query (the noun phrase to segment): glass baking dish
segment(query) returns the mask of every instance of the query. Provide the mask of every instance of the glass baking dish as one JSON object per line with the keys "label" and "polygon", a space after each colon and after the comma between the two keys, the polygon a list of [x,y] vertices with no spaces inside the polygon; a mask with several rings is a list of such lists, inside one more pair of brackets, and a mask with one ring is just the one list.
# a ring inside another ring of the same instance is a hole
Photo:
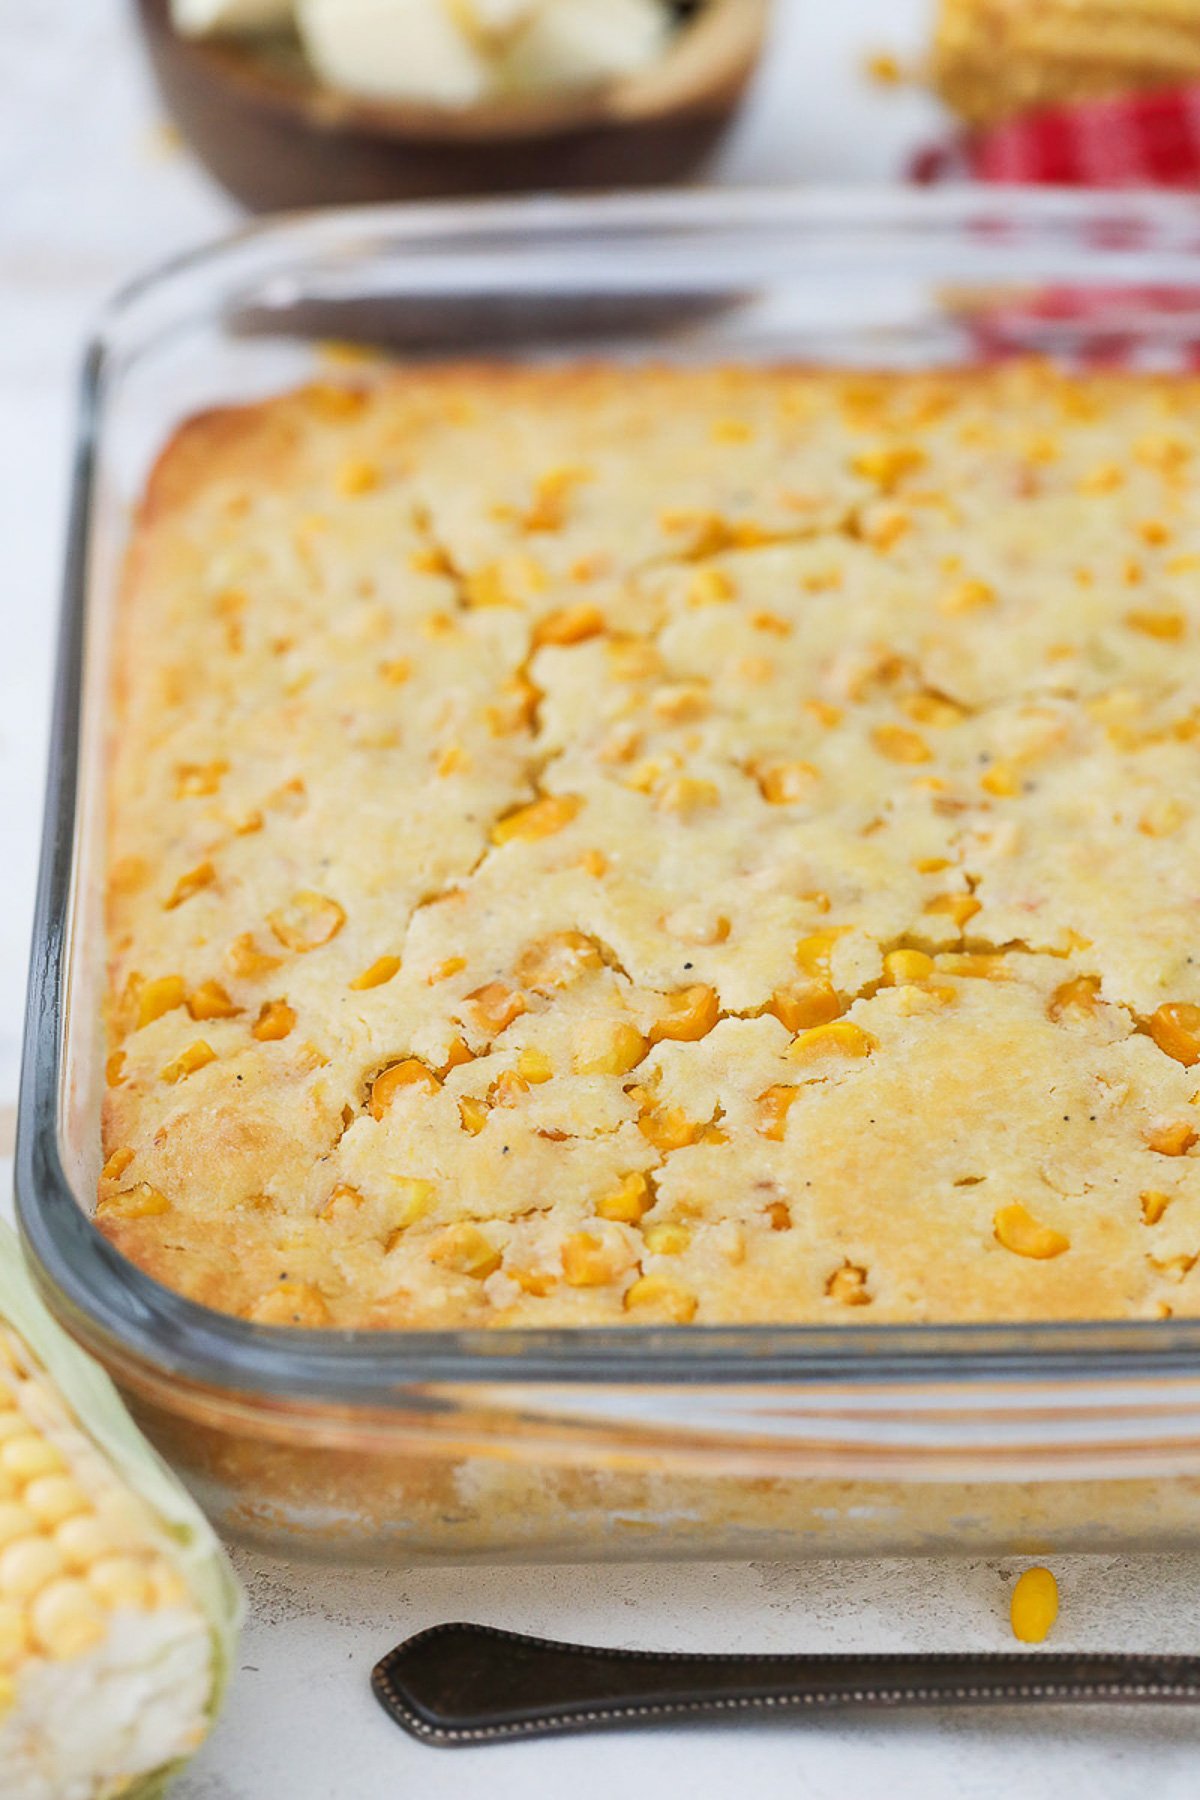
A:
{"label": "glass baking dish", "polygon": [[544,201],[331,213],[259,225],[137,282],[108,309],[86,359],[16,1158],[19,1213],[27,1249],[51,1307],[112,1372],[144,1425],[224,1529],[291,1551],[404,1558],[739,1556],[1162,1546],[1200,1531],[1200,1322],[352,1333],[256,1325],[210,1311],[166,1290],[121,1258],[88,1220],[99,1160],[102,831],[108,628],[129,510],[153,454],[185,414],[291,386],[328,363],[327,339],[376,344],[407,356],[742,358],[914,368],[1038,351],[1076,362],[1190,367],[1200,346],[1200,208],[1185,199],[965,190],[933,193],[750,193]]}

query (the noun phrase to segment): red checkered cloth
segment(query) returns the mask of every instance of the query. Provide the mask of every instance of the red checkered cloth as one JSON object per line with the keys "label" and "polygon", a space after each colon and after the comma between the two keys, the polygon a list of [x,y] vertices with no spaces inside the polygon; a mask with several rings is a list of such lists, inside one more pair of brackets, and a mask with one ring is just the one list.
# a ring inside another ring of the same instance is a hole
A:
{"label": "red checkered cloth", "polygon": [[997,183],[1122,188],[1149,186],[1200,191],[1200,83],[1098,99],[1020,116],[994,128],[967,135],[918,153],[910,171],[914,180],[925,184],[965,178]]}

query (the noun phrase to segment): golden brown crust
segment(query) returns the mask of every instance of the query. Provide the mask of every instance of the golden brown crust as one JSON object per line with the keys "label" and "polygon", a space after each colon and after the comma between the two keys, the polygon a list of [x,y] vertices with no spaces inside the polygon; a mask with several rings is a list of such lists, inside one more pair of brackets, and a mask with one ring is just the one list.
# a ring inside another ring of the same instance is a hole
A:
{"label": "golden brown crust", "polygon": [[323,386],[190,422],[159,461],[135,533],[117,636],[109,890],[111,1068],[99,1217],[113,1241],[153,1274],[209,1304],[270,1321],[365,1326],[1144,1316],[1199,1310],[1200,974],[1190,952],[1200,880],[1200,689],[1191,662],[1200,622],[1197,381],[1151,376],[1064,377],[1034,366],[913,377],[752,369],[524,369],[477,365],[384,374],[362,391]]}

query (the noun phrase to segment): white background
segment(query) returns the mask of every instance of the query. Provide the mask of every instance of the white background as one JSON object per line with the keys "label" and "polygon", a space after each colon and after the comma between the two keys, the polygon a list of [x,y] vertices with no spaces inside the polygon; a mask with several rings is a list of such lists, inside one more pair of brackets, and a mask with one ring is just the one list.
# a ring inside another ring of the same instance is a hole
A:
{"label": "white background", "polygon": [[[586,1641],[702,1649],[1005,1648],[1012,1565],[991,1561],[565,1569],[381,1571],[297,1568],[239,1556],[252,1606],[232,1702],[217,1736],[178,1789],[179,1800],[436,1800],[525,1800],[541,1791],[568,1791],[572,1800],[686,1794],[700,1800],[729,1795],[956,1800],[1038,1800],[1072,1787],[1083,1800],[1124,1800],[1145,1790],[1157,1800],[1200,1796],[1200,1714],[1111,1710],[781,1722],[446,1752],[423,1749],[400,1734],[372,1702],[366,1681],[372,1662],[402,1636],[442,1619],[470,1618]],[[166,145],[120,0],[0,0],[0,1110],[14,1097],[73,401],[72,378],[86,324],[103,295],[139,267],[223,228],[236,213],[189,161]],[[917,93],[874,90],[861,73],[864,52],[883,47],[914,55],[923,46],[932,0],[780,0],[775,39],[754,94],[714,173],[729,183],[891,179],[902,173],[908,153],[940,128],[935,108]],[[1200,1559],[1057,1559],[1064,1602],[1056,1647],[1200,1649]]]}

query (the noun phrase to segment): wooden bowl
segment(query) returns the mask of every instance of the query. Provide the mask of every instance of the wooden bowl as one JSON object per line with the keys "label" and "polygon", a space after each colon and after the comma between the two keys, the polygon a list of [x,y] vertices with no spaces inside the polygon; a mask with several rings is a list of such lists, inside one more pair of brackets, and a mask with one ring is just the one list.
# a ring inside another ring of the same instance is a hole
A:
{"label": "wooden bowl", "polygon": [[697,168],[730,122],[761,51],[770,0],[704,0],[693,18],[681,26],[669,53],[651,70],[600,89],[483,104],[459,111],[415,104],[366,101],[334,91],[313,78],[296,47],[185,39],[170,26],[169,0],[137,0],[141,25],[159,88],[170,115],[207,168],[233,196],[255,211],[533,189],[653,185],[682,180]]}

